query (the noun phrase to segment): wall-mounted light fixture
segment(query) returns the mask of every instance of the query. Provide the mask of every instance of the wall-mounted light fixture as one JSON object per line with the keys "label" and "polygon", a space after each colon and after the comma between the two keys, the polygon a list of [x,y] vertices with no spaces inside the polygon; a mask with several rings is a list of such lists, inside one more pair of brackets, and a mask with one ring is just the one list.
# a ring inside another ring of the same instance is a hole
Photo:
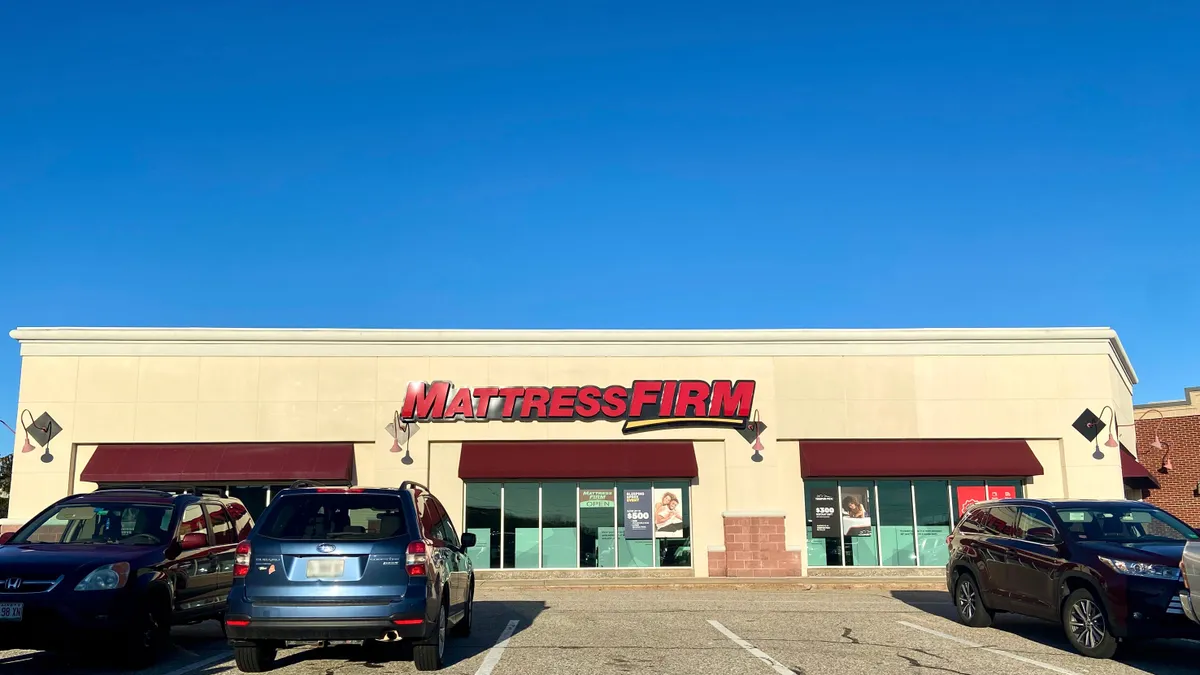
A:
{"label": "wall-mounted light fixture", "polygon": [[1147,409],[1138,419],[1140,420],[1150,413],[1157,413],[1159,416],[1159,424],[1156,424],[1154,430],[1154,440],[1150,443],[1150,447],[1164,452],[1161,465],[1159,470],[1163,473],[1169,473],[1173,468],[1170,457],[1171,451],[1171,445],[1169,441],[1162,439],[1159,433],[1159,427],[1164,416],[1158,409]]}

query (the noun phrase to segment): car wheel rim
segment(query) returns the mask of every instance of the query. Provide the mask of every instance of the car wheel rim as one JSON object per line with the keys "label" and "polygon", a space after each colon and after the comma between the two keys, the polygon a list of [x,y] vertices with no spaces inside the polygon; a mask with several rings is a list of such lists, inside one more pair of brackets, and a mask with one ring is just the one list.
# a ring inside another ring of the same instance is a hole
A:
{"label": "car wheel rim", "polygon": [[152,648],[156,639],[159,626],[157,619],[153,611],[149,611],[147,615],[142,637],[142,646],[146,648]]}
{"label": "car wheel rim", "polygon": [[438,638],[438,655],[440,661],[444,653],[446,627],[445,610],[443,609],[439,611]]}
{"label": "car wheel rim", "polygon": [[969,581],[963,581],[959,586],[958,599],[958,606],[961,616],[965,619],[969,621],[975,616],[977,595],[972,583]]}
{"label": "car wheel rim", "polygon": [[1076,642],[1090,649],[1094,649],[1103,641],[1105,633],[1105,625],[1103,616],[1095,602],[1089,599],[1080,599],[1071,609],[1069,621],[1072,635]]}

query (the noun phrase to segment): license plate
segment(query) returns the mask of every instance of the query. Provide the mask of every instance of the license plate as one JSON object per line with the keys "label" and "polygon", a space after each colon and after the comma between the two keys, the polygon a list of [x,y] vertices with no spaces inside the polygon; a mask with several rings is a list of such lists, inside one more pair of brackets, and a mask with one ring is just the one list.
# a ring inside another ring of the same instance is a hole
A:
{"label": "license plate", "polygon": [[315,558],[307,560],[306,573],[307,578],[314,579],[320,579],[341,578],[344,574],[345,562],[345,558]]}
{"label": "license plate", "polygon": [[23,603],[4,603],[0,605],[0,621],[21,621],[23,616]]}

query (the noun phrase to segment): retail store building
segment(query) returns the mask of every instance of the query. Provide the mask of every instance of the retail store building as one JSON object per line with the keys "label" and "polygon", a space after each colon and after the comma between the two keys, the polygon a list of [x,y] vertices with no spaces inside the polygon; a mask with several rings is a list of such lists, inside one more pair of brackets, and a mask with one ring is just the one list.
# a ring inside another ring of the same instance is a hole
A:
{"label": "retail store building", "polygon": [[1200,527],[1200,387],[1185,388],[1183,399],[1136,405],[1134,410],[1138,437],[1138,457],[1152,479],[1152,484],[1145,485],[1145,500],[1169,511],[1194,527]]}
{"label": "retail store building", "polygon": [[[793,576],[885,567],[938,567],[945,563],[945,539],[963,504],[1003,495],[1118,498],[1124,496],[1122,453],[1105,442],[1112,426],[1089,439],[1073,426],[1090,411],[1103,421],[1131,419],[1134,372],[1115,332],[1105,329],[629,331],[476,331],[30,328],[12,331],[22,353],[20,400],[23,428],[35,422],[28,452],[22,435],[17,438],[11,516],[25,520],[62,495],[109,486],[222,489],[258,512],[280,488],[299,478],[344,485],[394,486],[409,478],[427,484],[445,505],[457,527],[478,534],[471,556],[479,569],[541,574],[652,574],[698,576]],[[1119,427],[1119,443],[1137,448],[1134,426]]]}

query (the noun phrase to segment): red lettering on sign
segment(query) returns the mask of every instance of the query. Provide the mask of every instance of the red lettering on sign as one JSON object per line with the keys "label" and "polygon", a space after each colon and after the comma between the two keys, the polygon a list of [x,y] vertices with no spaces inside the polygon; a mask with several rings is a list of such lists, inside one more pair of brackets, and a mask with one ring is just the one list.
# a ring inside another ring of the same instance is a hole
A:
{"label": "red lettering on sign", "polygon": [[672,405],[674,401],[678,384],[676,381],[663,381],[663,391],[659,401],[659,411],[658,413],[660,417],[669,417],[671,414]]}
{"label": "red lettering on sign", "polygon": [[642,416],[642,410],[645,405],[652,405],[657,402],[657,395],[662,389],[663,384],[662,381],[635,381],[633,384],[633,391],[630,398],[629,409],[629,416],[636,419]]}
{"label": "red lettering on sign", "polygon": [[421,419],[437,419],[443,417],[450,386],[450,382],[435,382],[428,385],[422,382],[411,382],[407,389],[405,400],[401,413],[401,417],[406,420]]}
{"label": "red lettering on sign", "polygon": [[578,393],[576,410],[578,415],[582,418],[589,419],[596,417],[600,412],[600,406],[599,399],[602,394],[602,390],[598,386],[589,385],[580,388]]}
{"label": "red lettering on sign", "polygon": [[703,381],[690,380],[679,383],[679,393],[675,405],[673,416],[679,418],[692,416],[703,417],[707,414],[707,402],[710,392],[710,387],[708,383]]}
{"label": "red lettering on sign", "polygon": [[477,387],[473,389],[475,397],[478,399],[476,410],[476,417],[480,419],[486,419],[491,400],[499,393],[499,389],[494,387]]}
{"label": "red lettering on sign", "polygon": [[474,402],[470,388],[463,388],[457,390],[451,402],[446,408],[444,417],[447,419],[454,419],[460,416],[467,418],[473,418],[473,408]]}
{"label": "red lettering on sign", "polygon": [[720,380],[712,382],[712,395],[708,416],[713,417],[724,417],[731,418],[735,417],[748,418],[751,414],[755,385],[755,381],[739,381],[735,384],[727,380]]}
{"label": "red lettering on sign", "polygon": [[519,397],[523,395],[526,390],[522,387],[508,387],[504,388],[499,388],[498,394],[503,400],[501,416],[506,419],[511,418],[514,414],[515,405]]}
{"label": "red lettering on sign", "polygon": [[556,387],[552,389],[549,407],[549,417],[554,418],[569,418],[573,416],[574,412],[575,401],[578,391],[578,387]]}
{"label": "red lettering on sign", "polygon": [[550,391],[544,387],[526,387],[520,415],[521,419],[528,419],[533,411],[537,410],[537,416],[540,420],[549,416],[547,409],[550,398]]}
{"label": "red lettering on sign", "polygon": [[601,408],[602,414],[609,418],[621,418],[626,414],[627,406],[626,398],[628,395],[627,389],[622,386],[615,385],[607,387],[604,391],[603,396],[604,403]]}

